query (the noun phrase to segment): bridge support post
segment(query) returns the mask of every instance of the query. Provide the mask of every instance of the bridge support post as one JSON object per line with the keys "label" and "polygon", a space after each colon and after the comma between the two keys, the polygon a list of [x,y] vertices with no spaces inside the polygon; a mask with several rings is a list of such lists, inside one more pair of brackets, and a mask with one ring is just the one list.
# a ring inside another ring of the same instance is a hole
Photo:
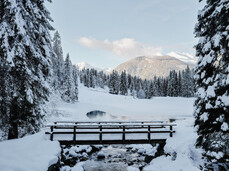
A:
{"label": "bridge support post", "polygon": [[55,127],[51,126],[50,128],[51,132],[50,136],[50,140],[53,141],[53,128]]}
{"label": "bridge support post", "polygon": [[148,138],[150,144],[151,141],[151,135],[150,124],[148,127]]}
{"label": "bridge support post", "polygon": [[74,126],[73,141],[74,145],[76,142],[76,126]]}
{"label": "bridge support post", "polygon": [[174,127],[170,126],[170,137],[173,137],[173,128]]}
{"label": "bridge support post", "polygon": [[125,126],[123,126],[123,134],[122,138],[124,145],[125,143],[125,138],[126,140],[125,135]]}
{"label": "bridge support post", "polygon": [[102,142],[102,126],[100,125],[99,127],[100,131],[99,138],[101,144]]}

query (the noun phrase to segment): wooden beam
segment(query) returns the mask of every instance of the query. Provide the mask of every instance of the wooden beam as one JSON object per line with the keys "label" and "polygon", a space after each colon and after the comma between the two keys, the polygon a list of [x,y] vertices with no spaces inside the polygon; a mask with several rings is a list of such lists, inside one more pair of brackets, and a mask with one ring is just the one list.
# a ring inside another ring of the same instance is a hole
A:
{"label": "wooden beam", "polygon": [[[101,144],[100,140],[78,140],[74,143],[77,145],[89,145],[106,144],[123,144],[123,141],[121,140],[103,140]],[[125,142],[125,144],[149,144],[149,143],[148,139],[140,140],[142,139],[130,140],[126,139]],[[164,139],[151,139],[151,144],[156,143],[165,144],[166,140]],[[69,145],[73,144],[73,141],[69,140],[71,141],[63,140],[61,140],[59,141],[61,145]]]}

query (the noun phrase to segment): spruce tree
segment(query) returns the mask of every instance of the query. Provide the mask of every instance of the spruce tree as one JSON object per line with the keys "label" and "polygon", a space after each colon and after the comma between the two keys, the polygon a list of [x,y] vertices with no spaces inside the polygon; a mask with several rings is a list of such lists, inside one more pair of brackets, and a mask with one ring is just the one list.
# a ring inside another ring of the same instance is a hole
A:
{"label": "spruce tree", "polygon": [[61,44],[61,39],[60,35],[58,31],[57,30],[54,34],[53,41],[53,50],[55,53],[55,54],[52,59],[53,73],[54,80],[56,88],[61,89],[62,84],[63,86],[63,82],[64,72],[63,74],[64,69],[64,65],[63,52]]}
{"label": "spruce tree", "polygon": [[196,145],[204,149],[204,154],[210,163],[206,166],[210,169],[211,165],[216,169],[223,170],[227,170],[229,161],[229,94],[229,23],[229,0],[207,0],[205,6],[198,15],[198,22],[195,28],[195,35],[200,38],[199,42],[196,46],[196,54],[199,58],[195,72],[195,76],[197,87],[197,99],[195,102],[195,125],[197,129],[198,137]]}
{"label": "spruce tree", "polygon": [[112,94],[118,94],[119,92],[119,77],[117,72],[113,70],[111,74],[110,73],[109,86],[109,93]]}
{"label": "spruce tree", "polygon": [[77,101],[78,99],[78,92],[79,94],[78,89],[78,70],[76,66],[74,65],[73,64],[72,73],[74,85],[74,90],[73,91],[75,92],[73,92],[75,96],[75,99],[73,100]]}
{"label": "spruce tree", "polygon": [[123,95],[127,95],[128,91],[127,84],[126,71],[125,71],[121,73],[120,86],[120,94]]}
{"label": "spruce tree", "polygon": [[[8,134],[9,122],[8,123],[9,117],[9,111],[11,98],[11,94],[13,89],[12,84],[9,73],[9,64],[6,60],[6,58],[2,56],[3,57],[0,57],[0,132],[2,132],[3,133],[1,139],[7,139]],[[4,49],[0,48],[0,56],[3,54],[6,49]],[[2,40],[1,37],[0,40]]]}
{"label": "spruce tree", "polygon": [[51,56],[53,55],[51,44],[51,39],[49,33],[49,31],[53,29],[49,22],[51,19],[47,10],[44,5],[44,0],[39,0],[35,1],[31,0],[24,1],[8,0],[3,0],[0,4],[1,13],[0,16],[0,27],[1,57],[4,61],[4,66],[8,66],[6,76],[10,75],[11,85],[9,92],[11,92],[10,97],[10,104],[7,108],[9,114],[8,117],[9,132],[8,139],[20,137],[27,133],[33,133],[39,130],[42,123],[42,119],[45,113],[43,105],[48,98],[49,90],[48,81],[50,73]]}
{"label": "spruce tree", "polygon": [[70,102],[74,102],[78,100],[76,90],[74,81],[73,76],[73,71],[72,64],[68,53],[67,56],[65,60],[64,67],[64,81],[62,93],[62,98],[64,101],[69,103]]}

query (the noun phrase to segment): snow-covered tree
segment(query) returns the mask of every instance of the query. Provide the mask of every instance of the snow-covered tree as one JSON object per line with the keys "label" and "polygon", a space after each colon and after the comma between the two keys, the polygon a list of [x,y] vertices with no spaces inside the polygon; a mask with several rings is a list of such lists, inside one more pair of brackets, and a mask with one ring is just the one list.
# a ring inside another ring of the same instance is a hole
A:
{"label": "snow-covered tree", "polygon": [[120,86],[120,94],[123,95],[127,95],[128,94],[127,79],[126,75],[126,71],[125,71],[121,73]]}
{"label": "snow-covered tree", "polygon": [[64,72],[64,65],[63,52],[61,44],[61,39],[60,35],[58,31],[57,30],[54,34],[53,41],[53,50],[55,53],[55,54],[52,59],[53,73],[53,80],[55,88],[60,89],[63,84],[64,75],[63,70]]}
{"label": "snow-covered tree", "polygon": [[175,70],[171,70],[173,71],[170,71],[170,74],[168,80],[168,88],[167,92],[168,96],[170,96],[174,97],[178,96],[178,79],[177,74]]}
{"label": "snow-covered tree", "polygon": [[[193,97],[194,95],[194,86],[195,88],[194,84],[193,75],[192,69],[191,71],[190,69],[187,65],[187,67],[182,73],[182,78],[180,83],[180,81],[178,78],[179,82],[178,87],[180,87],[181,86],[182,88],[181,92],[181,96],[186,97]],[[180,84],[181,82],[181,85]]]}
{"label": "snow-covered tree", "polygon": [[49,89],[48,82],[50,71],[51,57],[53,53],[51,45],[51,39],[49,32],[52,28],[49,22],[51,19],[47,10],[44,5],[44,0],[35,0],[37,1],[29,0],[25,1],[11,0],[5,0],[0,2],[0,7],[1,11],[0,16],[0,41],[1,51],[0,56],[4,61],[3,68],[5,66],[9,67],[5,76],[10,76],[11,84],[9,92],[11,92],[10,97],[10,106],[6,109],[9,111],[8,120],[9,130],[8,139],[19,137],[17,136],[22,136],[26,133],[32,133],[38,131],[42,122],[42,119],[45,113],[43,106],[48,97]]}
{"label": "snow-covered tree", "polygon": [[141,99],[145,99],[146,97],[145,91],[143,90],[141,86],[140,86],[139,90],[137,92],[137,98]]}
{"label": "snow-covered tree", "polygon": [[74,65],[73,64],[72,73],[74,85],[74,88],[73,92],[74,90],[75,100],[78,100],[78,92],[79,94],[78,89],[78,70],[76,66]]}
{"label": "snow-covered tree", "polygon": [[[9,64],[6,60],[6,58],[1,56],[0,59],[0,131],[4,132],[6,134],[2,135],[2,139],[6,139],[7,138],[9,125],[8,126],[9,113],[10,103],[12,90],[13,90],[11,81],[11,77],[9,73]],[[0,54],[3,54],[5,49],[0,48]],[[0,41],[2,40],[0,37]],[[2,44],[1,41],[0,44]]]}
{"label": "snow-covered tree", "polygon": [[89,87],[95,88],[96,82],[96,74],[94,74],[98,72],[97,71],[93,69],[92,68],[89,72]]}
{"label": "snow-covered tree", "polygon": [[119,76],[117,72],[113,70],[111,74],[110,73],[109,86],[109,93],[112,94],[118,94],[119,92]]}
{"label": "snow-covered tree", "polygon": [[73,77],[73,73],[72,64],[68,53],[67,56],[65,60],[64,67],[64,75],[62,95],[62,99],[66,102],[74,102],[78,100],[77,94],[78,92],[76,94],[76,90],[75,83]]}
{"label": "snow-covered tree", "polygon": [[[195,28],[196,37],[200,38],[199,42],[196,46],[196,54],[199,58],[195,73],[195,77],[197,85],[197,99],[195,103],[196,108],[195,111],[195,125],[197,129],[198,137],[196,144],[198,147],[202,147],[205,151],[204,156],[207,156],[208,161],[212,163],[212,167],[218,167],[219,170],[227,170],[229,159],[229,93],[229,16],[229,0],[207,0],[204,8],[198,13],[198,23]],[[208,168],[210,168],[211,164],[208,164]]]}

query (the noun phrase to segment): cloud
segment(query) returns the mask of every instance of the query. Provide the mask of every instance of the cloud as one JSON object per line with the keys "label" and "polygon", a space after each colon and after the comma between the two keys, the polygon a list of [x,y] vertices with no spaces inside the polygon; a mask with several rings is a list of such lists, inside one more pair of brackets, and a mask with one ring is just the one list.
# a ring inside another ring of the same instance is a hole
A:
{"label": "cloud", "polygon": [[81,37],[78,41],[80,44],[86,47],[94,49],[98,49],[114,53],[116,55],[124,57],[131,58],[138,56],[158,56],[162,55],[162,48],[160,47],[156,47],[148,45],[146,45],[135,40],[130,38],[124,38],[119,40],[111,41],[110,41],[106,39],[102,41],[94,39],[94,38]]}

